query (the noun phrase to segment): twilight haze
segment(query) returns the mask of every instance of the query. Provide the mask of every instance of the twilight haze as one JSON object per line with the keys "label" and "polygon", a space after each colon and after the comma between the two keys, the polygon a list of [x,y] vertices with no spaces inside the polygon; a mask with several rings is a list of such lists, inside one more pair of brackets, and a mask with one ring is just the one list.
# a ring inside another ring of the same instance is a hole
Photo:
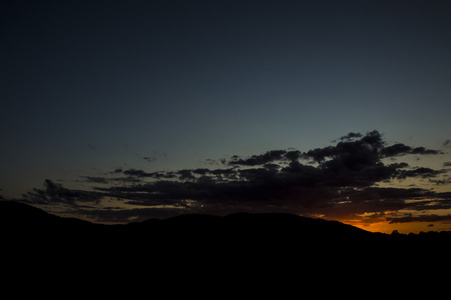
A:
{"label": "twilight haze", "polygon": [[337,220],[372,231],[412,232],[451,229],[451,1],[400,0],[296,1],[116,1],[25,1],[17,0],[0,3],[1,66],[0,197],[29,203],[53,213],[106,223],[121,223],[167,217],[183,213],[282,212]]}

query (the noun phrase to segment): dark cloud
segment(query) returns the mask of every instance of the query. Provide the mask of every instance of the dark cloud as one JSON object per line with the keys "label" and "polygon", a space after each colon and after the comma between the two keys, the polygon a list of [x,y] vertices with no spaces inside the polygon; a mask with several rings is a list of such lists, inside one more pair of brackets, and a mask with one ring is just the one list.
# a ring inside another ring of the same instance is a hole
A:
{"label": "dark cloud", "polygon": [[427,149],[423,147],[416,147],[418,148],[413,148],[410,153],[415,154],[434,154],[432,155],[439,154],[445,154],[441,151],[429,149]]}
{"label": "dark cloud", "polygon": [[143,157],[143,159],[149,162],[154,162],[158,159],[157,158],[153,156],[149,156],[147,157]]}
{"label": "dark cloud", "polygon": [[356,218],[359,214],[372,213],[379,219],[383,218],[383,212],[405,209],[416,211],[450,208],[451,196],[447,193],[441,193],[419,188],[398,188],[378,187],[379,183],[416,178],[437,178],[445,171],[422,167],[410,167],[405,161],[389,164],[383,163],[384,158],[411,154],[420,155],[439,154],[439,151],[419,147],[415,148],[402,144],[387,145],[379,132],[373,131],[366,134],[352,133],[340,138],[335,145],[303,152],[296,150],[274,150],[244,158],[234,155],[224,168],[211,168],[184,169],[173,171],[146,172],[142,170],[132,169],[125,170],[117,169],[103,177],[83,177],[90,183],[103,183],[89,191],[71,190],[46,180],[44,189],[35,189],[23,197],[36,203],[65,202],[74,204],[89,201],[100,201],[106,198],[113,198],[122,202],[126,210],[111,209],[91,212],[103,220],[110,216],[114,219],[136,217],[141,210],[133,206],[148,207],[141,211],[145,216],[156,215],[160,216],[187,212],[218,213],[222,214],[239,211],[262,212],[274,211],[304,214],[322,214],[332,218]]}
{"label": "dark cloud", "polygon": [[398,171],[398,173],[397,178],[404,179],[408,177],[415,177],[428,178],[435,177],[444,172],[443,170],[434,170],[430,168],[421,167],[410,170],[404,170]]}
{"label": "dark cloud", "polygon": [[385,148],[381,151],[382,155],[386,157],[398,156],[408,154],[419,154],[424,155],[429,154],[434,155],[438,154],[442,154],[444,153],[438,150],[427,149],[423,147],[419,147],[413,148],[409,146],[399,143]]}
{"label": "dark cloud", "polygon": [[99,193],[88,191],[78,190],[74,190],[65,188],[60,184],[55,184],[52,180],[46,179],[44,185],[45,189],[41,189],[35,188],[31,191],[23,195],[23,200],[26,202],[40,204],[59,203],[63,203],[73,205],[77,205],[77,202],[99,202],[102,195]]}
{"label": "dark cloud", "polygon": [[344,136],[340,138],[341,141],[348,140],[348,141],[354,139],[354,138],[358,138],[362,137],[362,134],[361,133],[357,133],[351,132],[345,136]]}
{"label": "dark cloud", "polygon": [[448,215],[442,215],[431,214],[427,215],[411,216],[392,218],[387,218],[388,221],[390,221],[390,224],[397,223],[418,222],[432,222],[447,221],[451,221],[451,215],[447,214]]}
{"label": "dark cloud", "polygon": [[97,183],[107,184],[108,183],[108,179],[105,177],[93,177],[85,176],[81,176],[81,177],[86,179],[86,182]]}
{"label": "dark cloud", "polygon": [[187,169],[183,170],[180,170],[175,173],[179,176],[180,181],[181,180],[194,180],[195,178],[196,177],[192,174],[192,170],[188,170]]}
{"label": "dark cloud", "polygon": [[[149,173],[146,172],[142,170],[131,169],[122,171],[123,174],[134,177],[143,178],[154,178],[158,179],[165,178],[174,178],[176,177],[174,172],[166,172],[160,171]],[[117,173],[116,170],[115,173]]]}
{"label": "dark cloud", "polygon": [[137,208],[125,209],[118,207],[108,207],[100,209],[93,209],[79,208],[78,213],[87,217],[87,218],[96,220],[99,222],[111,223],[134,222],[138,222],[147,220],[153,218],[168,218],[178,214],[180,214],[180,208],[166,207],[164,209],[151,207],[141,208]]}
{"label": "dark cloud", "polygon": [[232,156],[232,160],[228,164],[232,165],[253,166],[262,165],[276,161],[287,160],[293,161],[298,159],[300,156],[300,152],[298,151],[274,150],[272,150],[260,155],[255,155],[243,159],[236,155]]}
{"label": "dark cloud", "polygon": [[384,156],[389,157],[400,155],[402,155],[408,153],[412,150],[412,148],[406,145],[399,143],[388,147],[386,147],[383,149],[381,154]]}
{"label": "dark cloud", "polygon": [[331,146],[323,148],[319,148],[311,150],[303,154],[303,158],[310,158],[321,164],[326,162],[326,160],[330,159],[335,163],[340,161],[350,167],[357,167],[372,164],[380,158],[380,152],[383,148],[384,143],[380,134],[376,131],[373,131],[357,140],[357,134],[351,134],[341,138],[342,141],[335,146]]}
{"label": "dark cloud", "polygon": [[130,170],[127,170],[123,171],[123,173],[130,176],[143,177],[152,177],[151,173],[147,173],[142,170],[128,169]]}
{"label": "dark cloud", "polygon": [[212,165],[218,165],[218,162],[216,160],[208,158],[208,159],[205,160],[207,164]]}
{"label": "dark cloud", "polygon": [[451,178],[447,177],[446,178],[440,179],[429,179],[429,182],[433,183],[437,185],[451,184]]}

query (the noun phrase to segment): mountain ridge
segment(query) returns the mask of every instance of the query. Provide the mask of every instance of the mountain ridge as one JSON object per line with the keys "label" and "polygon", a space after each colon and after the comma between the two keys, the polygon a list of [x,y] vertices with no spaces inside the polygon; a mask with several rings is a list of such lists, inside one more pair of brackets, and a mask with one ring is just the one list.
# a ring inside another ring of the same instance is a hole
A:
{"label": "mountain ridge", "polygon": [[0,227],[5,238],[28,243],[69,244],[73,246],[88,245],[106,245],[118,247],[130,244],[137,248],[151,248],[155,245],[163,246],[167,248],[182,247],[195,244],[199,248],[208,245],[222,245],[227,244],[253,247],[260,245],[278,244],[286,247],[297,248],[299,243],[312,246],[352,247],[356,245],[368,247],[373,247],[422,245],[427,243],[428,247],[451,245],[451,232],[445,232],[413,235],[387,234],[370,232],[341,222],[304,217],[285,213],[234,213],[223,216],[204,214],[186,214],[164,219],[152,219],[120,225],[97,224],[74,218],[64,218],[44,211],[30,205],[13,201],[0,201]]}
{"label": "mountain ridge", "polygon": [[222,216],[207,214],[183,214],[163,219],[151,218],[145,221],[114,225],[99,224],[75,218],[61,217],[38,208],[27,204],[15,201],[0,201],[0,225],[3,226],[11,225],[18,226],[17,228],[34,228],[58,226],[63,227],[86,227],[119,230],[134,230],[155,227],[159,229],[166,226],[166,229],[184,231],[188,230],[199,229],[203,226],[218,226],[224,229],[229,226],[235,230],[248,228],[268,230],[272,228],[280,229],[285,226],[304,225],[303,231],[307,232],[318,228],[325,231],[330,230],[335,233],[340,232],[345,233],[347,229],[349,233],[362,234],[374,234],[362,229],[336,221],[312,218],[305,217],[287,213],[254,213],[240,212]]}

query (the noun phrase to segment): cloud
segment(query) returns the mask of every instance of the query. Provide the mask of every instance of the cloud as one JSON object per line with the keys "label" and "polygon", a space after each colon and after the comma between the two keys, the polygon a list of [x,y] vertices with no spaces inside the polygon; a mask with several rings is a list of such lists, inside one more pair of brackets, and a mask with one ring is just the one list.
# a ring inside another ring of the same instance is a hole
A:
{"label": "cloud", "polygon": [[430,214],[428,215],[410,216],[394,218],[387,218],[388,221],[390,221],[390,224],[397,223],[418,222],[432,222],[447,221],[451,221],[451,214],[443,215]]}
{"label": "cloud", "polygon": [[[121,171],[122,173],[131,177],[144,178],[154,178],[158,179],[167,178],[175,178],[176,176],[175,172],[166,172],[160,171],[149,173],[146,172],[142,170],[131,169],[127,170]],[[117,170],[113,173],[118,173]]]}
{"label": "cloud", "polygon": [[149,173],[147,173],[142,170],[128,169],[130,170],[127,170],[123,171],[123,173],[130,176],[143,177],[151,177],[153,176]]}
{"label": "cloud", "polygon": [[232,160],[228,164],[232,165],[253,166],[262,165],[276,161],[286,160],[293,161],[298,159],[300,155],[299,151],[274,150],[273,150],[259,155],[255,155],[243,159],[236,155],[232,156]]}
{"label": "cloud", "polygon": [[143,157],[143,159],[149,162],[151,162],[151,163],[156,161],[157,159],[157,158],[153,156],[149,156],[147,157]]}
{"label": "cloud", "polygon": [[95,177],[85,176],[81,176],[81,177],[86,179],[86,182],[97,183],[107,184],[108,183],[108,179],[105,177]]}
{"label": "cloud", "polygon": [[428,178],[435,177],[440,174],[444,172],[443,170],[434,170],[430,168],[421,167],[410,170],[402,170],[398,172],[397,178],[404,179],[408,177],[415,177]]}
{"label": "cloud", "polygon": [[438,150],[427,149],[423,147],[419,147],[413,148],[409,146],[399,143],[382,149],[382,154],[386,157],[398,156],[408,154],[419,154],[424,155],[429,154],[434,155],[439,154],[443,154],[443,152]]}
{"label": "cloud", "polygon": [[39,189],[35,188],[31,191],[23,195],[23,201],[30,203],[40,204],[59,203],[63,203],[71,205],[77,205],[77,202],[99,202],[102,195],[98,193],[90,191],[76,190],[64,188],[62,185],[54,183],[51,179],[46,179],[44,183],[45,189]]}
{"label": "cloud", "polygon": [[348,141],[353,139],[356,138],[361,138],[362,136],[362,134],[361,133],[357,133],[351,132],[345,136],[341,137],[340,139],[341,141],[348,140]]}
{"label": "cloud", "polygon": [[[183,169],[172,171],[148,172],[136,169],[117,169],[103,177],[83,177],[89,182],[103,185],[92,187],[90,191],[71,190],[46,180],[44,189],[35,189],[24,196],[26,201],[40,203],[62,202],[82,205],[88,201],[100,202],[104,199],[118,199],[126,209],[94,210],[90,211],[104,221],[110,216],[115,220],[139,215],[140,208],[146,207],[142,216],[165,216],[182,213],[207,213],[224,214],[241,211],[256,212],[288,212],[309,215],[322,214],[329,218],[355,218],[366,213],[378,214],[378,219],[383,218],[386,211],[397,211],[405,209],[416,211],[435,209],[450,209],[451,193],[440,193],[420,188],[405,188],[379,187],[381,183],[393,182],[397,180],[433,178],[439,182],[439,176],[445,171],[422,167],[410,167],[406,162],[384,163],[384,159],[389,157],[411,155],[438,155],[440,151],[419,147],[415,148],[402,144],[387,145],[379,131],[372,131],[366,134],[352,133],[337,139],[337,144],[304,152],[295,149],[285,150],[273,150],[247,157],[232,156],[230,160],[222,165],[210,164],[216,168]],[[87,215],[86,208],[79,207],[80,211]]]}
{"label": "cloud", "polygon": [[379,132],[373,131],[358,139],[356,134],[347,135],[341,138],[341,142],[334,146],[330,146],[323,148],[319,148],[311,150],[303,154],[303,158],[310,158],[321,164],[326,162],[327,159],[332,159],[335,163],[340,161],[348,166],[358,167],[361,163],[363,168],[364,165],[372,164],[376,161],[381,158],[380,152],[384,150],[382,137]]}

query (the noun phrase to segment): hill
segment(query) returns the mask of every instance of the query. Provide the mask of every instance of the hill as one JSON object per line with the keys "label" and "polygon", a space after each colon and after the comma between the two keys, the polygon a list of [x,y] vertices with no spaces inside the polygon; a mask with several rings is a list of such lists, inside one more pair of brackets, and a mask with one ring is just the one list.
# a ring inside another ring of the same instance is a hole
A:
{"label": "hill", "polygon": [[335,221],[329,221],[302,217],[290,214],[272,213],[253,214],[249,213],[238,213],[222,216],[195,214],[181,215],[163,220],[152,219],[142,222],[123,225],[106,225],[96,224],[74,218],[64,218],[46,212],[38,208],[22,203],[11,201],[0,201],[0,225],[5,233],[6,232],[24,235],[28,234],[32,235],[38,232],[41,236],[52,235],[64,232],[65,238],[70,234],[84,232],[86,236],[94,234],[103,234],[107,236],[115,235],[116,238],[137,238],[142,235],[158,237],[170,236],[180,238],[207,238],[214,239],[243,237],[248,238],[280,237],[293,239],[302,238],[312,238],[318,236],[329,238],[337,237],[344,238],[360,238],[369,237],[374,234],[358,228]]}
{"label": "hill", "polygon": [[366,251],[384,251],[391,247],[407,249],[448,249],[451,244],[451,235],[447,233],[434,233],[415,235],[389,235],[369,232],[340,222],[302,217],[290,214],[271,213],[261,214],[237,213],[224,216],[202,215],[182,215],[162,220],[152,219],[142,222],[123,225],[103,225],[72,218],[63,218],[26,204],[9,201],[0,201],[0,227],[5,241],[16,248],[24,249],[38,245],[42,248],[57,248],[66,251],[85,249],[110,251],[112,250],[144,255],[150,253],[176,253],[181,252],[194,254],[204,251],[220,253],[234,253],[238,251],[266,253],[290,253],[311,252],[327,249],[344,253],[358,249]]}

